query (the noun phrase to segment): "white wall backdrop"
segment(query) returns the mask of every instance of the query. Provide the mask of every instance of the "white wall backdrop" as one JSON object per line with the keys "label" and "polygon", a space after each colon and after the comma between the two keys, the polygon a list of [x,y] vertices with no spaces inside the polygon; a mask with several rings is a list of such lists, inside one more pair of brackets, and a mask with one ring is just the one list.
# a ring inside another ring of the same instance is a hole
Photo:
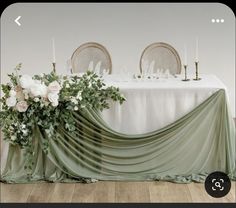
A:
{"label": "white wall backdrop", "polygon": [[[66,73],[66,61],[77,47],[84,42],[93,41],[101,43],[107,48],[111,55],[113,63],[113,72],[118,73],[121,67],[125,66],[131,71],[135,73],[139,70],[139,60],[143,49],[149,44],[155,42],[166,42],[174,46],[183,58],[183,47],[186,43],[188,50],[189,73],[194,73],[195,38],[198,36],[199,44],[200,73],[217,75],[225,84],[229,91],[231,108],[234,114],[235,98],[235,17],[231,9],[222,4],[216,3],[141,3],[143,4],[107,3],[98,4],[92,3],[18,3],[7,7],[1,17],[1,82],[7,82],[7,73],[10,73],[17,63],[22,62],[23,66],[22,73],[34,74],[44,72],[48,72],[51,70],[52,54],[52,37],[55,37],[57,68],[58,72],[62,73]],[[211,23],[212,18],[224,19],[224,23]],[[19,27],[14,21],[17,16],[21,16],[21,26]]]}

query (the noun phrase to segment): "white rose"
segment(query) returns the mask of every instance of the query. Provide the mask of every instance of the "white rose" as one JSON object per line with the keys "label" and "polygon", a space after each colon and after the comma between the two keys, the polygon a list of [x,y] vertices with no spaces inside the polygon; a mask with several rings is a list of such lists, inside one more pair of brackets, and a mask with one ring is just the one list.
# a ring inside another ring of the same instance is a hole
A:
{"label": "white rose", "polygon": [[30,86],[34,84],[34,81],[31,76],[27,75],[22,75],[19,80],[20,82],[21,87],[24,88],[28,88],[26,89],[30,88]]}
{"label": "white rose", "polygon": [[15,97],[16,95],[16,91],[12,89],[11,89],[9,93],[9,94],[11,97]]}
{"label": "white rose", "polygon": [[45,84],[37,83],[35,82],[34,84],[30,86],[30,90],[31,94],[35,97],[37,96],[46,97],[47,93],[47,88]]}
{"label": "white rose", "polygon": [[56,81],[51,82],[48,86],[48,91],[54,93],[59,93],[59,92],[61,88],[60,84]]}
{"label": "white rose", "polygon": [[56,93],[48,93],[48,100],[52,103],[57,103],[59,98],[59,95]]}
{"label": "white rose", "polygon": [[41,84],[41,80],[34,80],[34,83],[39,84]]}
{"label": "white rose", "polygon": [[16,101],[16,97],[12,97],[14,96],[7,98],[6,100],[6,104],[8,107],[12,107],[16,105],[17,99]]}
{"label": "white rose", "polygon": [[34,99],[35,102],[39,102],[39,98],[37,97],[35,98]]}
{"label": "white rose", "polygon": [[16,109],[20,112],[24,112],[28,109],[28,105],[26,101],[21,101],[16,104]]}

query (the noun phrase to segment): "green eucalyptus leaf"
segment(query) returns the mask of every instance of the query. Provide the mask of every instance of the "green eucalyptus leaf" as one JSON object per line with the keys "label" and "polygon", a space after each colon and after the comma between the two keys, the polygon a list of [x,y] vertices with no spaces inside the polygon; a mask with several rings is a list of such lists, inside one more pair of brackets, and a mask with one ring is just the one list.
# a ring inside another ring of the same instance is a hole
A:
{"label": "green eucalyptus leaf", "polygon": [[33,97],[29,96],[27,100],[28,108],[26,112],[19,112],[13,107],[8,107],[6,104],[6,100],[10,95],[10,90],[19,87],[18,79],[22,76],[18,74],[21,68],[22,64],[18,64],[15,69],[14,73],[8,75],[11,83],[1,85],[1,89],[4,94],[0,101],[1,108],[0,115],[0,124],[5,140],[14,145],[18,145],[25,150],[24,157],[26,158],[27,164],[23,167],[31,174],[34,164],[34,143],[33,134],[35,126],[37,126],[45,133],[45,140],[43,144],[44,153],[48,154],[50,139],[60,139],[60,136],[56,132],[58,126],[63,127],[72,133],[76,132],[77,127],[72,114],[76,111],[80,111],[85,108],[99,110],[101,111],[105,108],[109,108],[109,100],[118,101],[121,105],[125,100],[124,96],[119,92],[119,88],[113,87],[114,86],[107,87],[98,75],[91,71],[86,72],[82,77],[74,76],[72,77],[60,76],[53,72],[47,74],[37,75],[33,76],[33,80],[37,80],[38,82],[43,83],[47,86],[54,81],[58,82],[61,88],[59,94],[59,105],[54,107],[48,98],[38,97],[38,101],[36,102]]}

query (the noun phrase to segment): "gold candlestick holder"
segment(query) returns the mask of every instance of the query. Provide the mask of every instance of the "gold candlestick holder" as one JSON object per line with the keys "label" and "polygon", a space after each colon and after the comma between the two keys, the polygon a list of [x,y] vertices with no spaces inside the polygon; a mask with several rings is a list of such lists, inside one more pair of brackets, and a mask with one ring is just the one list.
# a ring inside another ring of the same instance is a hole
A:
{"label": "gold candlestick holder", "polygon": [[202,79],[198,77],[198,63],[200,62],[196,61],[195,61],[196,75],[196,77],[192,80],[198,81]]}
{"label": "gold candlestick holder", "polygon": [[185,74],[185,78],[181,80],[184,81],[189,81],[191,80],[187,78],[187,65],[184,65]]}
{"label": "gold candlestick holder", "polygon": [[56,63],[54,62],[52,63],[53,67],[53,72],[56,73]]}

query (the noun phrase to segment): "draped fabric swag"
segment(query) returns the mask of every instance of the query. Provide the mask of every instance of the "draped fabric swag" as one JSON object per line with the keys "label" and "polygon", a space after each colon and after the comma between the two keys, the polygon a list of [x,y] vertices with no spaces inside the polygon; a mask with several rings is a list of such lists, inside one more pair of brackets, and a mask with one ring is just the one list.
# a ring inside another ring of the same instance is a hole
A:
{"label": "draped fabric swag", "polygon": [[69,182],[86,181],[86,179],[110,180],[121,181],[165,180],[180,183],[187,183],[193,181],[204,182],[206,175],[214,171],[222,171],[228,174],[232,180],[236,180],[236,172],[235,163],[236,159],[235,148],[235,129],[233,120],[230,115],[224,90],[219,90],[192,111],[180,119],[169,125],[161,129],[150,133],[139,135],[127,135],[116,132],[107,126],[107,125],[101,118],[98,112],[92,109],[77,113],[74,113],[74,119],[77,124],[77,128],[75,132],[69,132],[61,125],[55,133],[55,139],[49,139],[49,145],[48,152],[46,155],[42,145],[47,136],[43,129],[36,126],[34,132],[34,164],[31,177],[28,177],[24,168],[25,160],[24,155],[24,151],[17,146],[10,145],[6,166],[1,178],[2,181],[10,183],[29,183],[37,181]]}

